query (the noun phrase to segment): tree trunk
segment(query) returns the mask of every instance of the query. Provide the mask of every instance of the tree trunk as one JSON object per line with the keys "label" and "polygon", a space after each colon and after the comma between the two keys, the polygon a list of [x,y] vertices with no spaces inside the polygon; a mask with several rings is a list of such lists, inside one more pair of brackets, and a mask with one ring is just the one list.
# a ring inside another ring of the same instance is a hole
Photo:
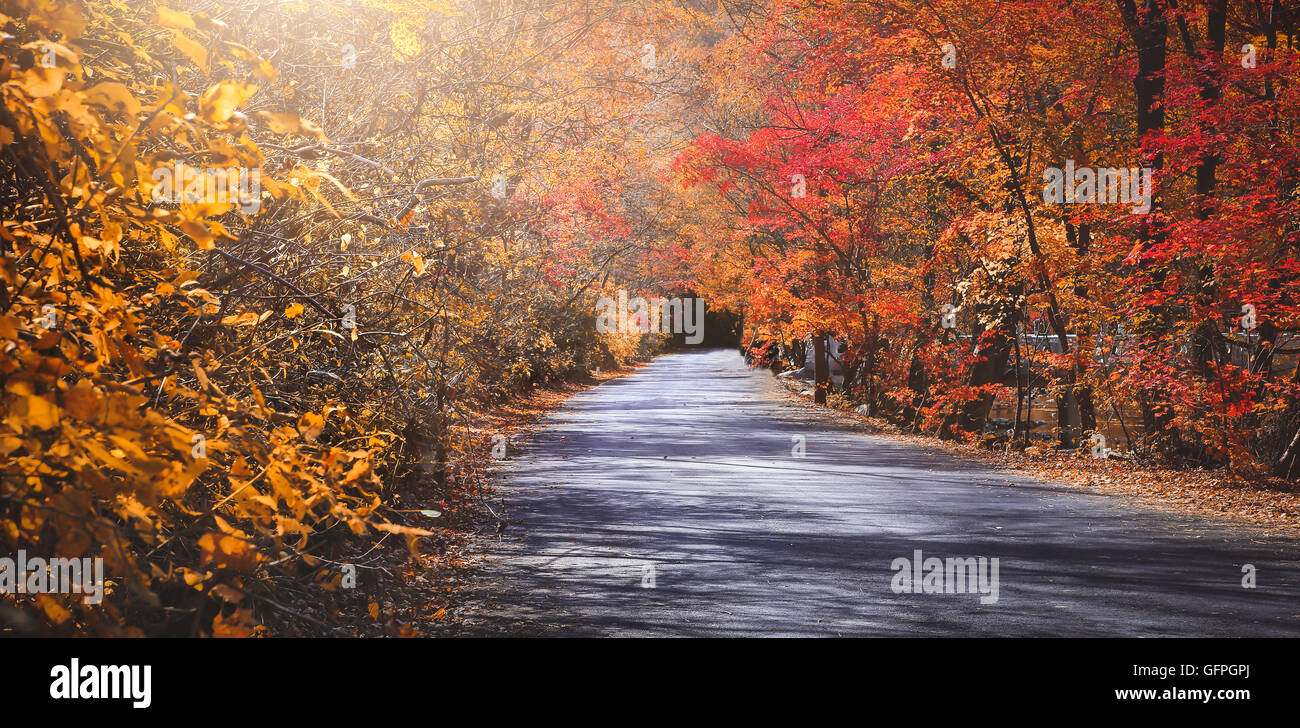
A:
{"label": "tree trunk", "polygon": [[[1168,25],[1164,4],[1158,0],[1143,0],[1140,9],[1134,0],[1116,0],[1126,28],[1136,47],[1138,66],[1133,82],[1136,106],[1137,138],[1139,146],[1149,134],[1163,130],[1165,126],[1165,112],[1164,99]],[[1155,304],[1142,311],[1133,323],[1136,339],[1156,345],[1170,329],[1170,311],[1165,304]],[[1165,396],[1160,391],[1147,390],[1141,397],[1144,423],[1148,439],[1160,439],[1170,419],[1170,408],[1159,406]],[[1153,193],[1152,205],[1144,218],[1138,241],[1143,250],[1159,245],[1164,236],[1164,227],[1157,222],[1160,215],[1160,199]],[[1162,288],[1168,271],[1156,266],[1149,271],[1149,279],[1142,287],[1141,293],[1151,294]],[[1149,160],[1154,179],[1163,166],[1163,154],[1158,152]]]}
{"label": "tree trunk", "polygon": [[[920,408],[928,393],[928,379],[921,353],[923,348],[932,337],[941,334],[944,330],[935,328],[933,324],[928,325],[922,324],[917,327],[916,335],[913,344],[913,352],[909,365],[907,380],[908,389],[913,393],[910,401],[904,403],[901,413],[902,421],[908,425],[919,425]],[[931,321],[935,306],[934,292],[936,277],[932,267],[928,266],[923,277],[922,300],[923,309],[926,313],[926,319]],[[924,256],[927,261],[933,256],[935,246],[931,243],[926,246]]]}
{"label": "tree trunk", "polygon": [[829,386],[829,366],[825,335],[820,333],[813,336],[814,352],[814,374],[815,388],[814,401],[818,404],[824,404],[827,400],[827,390]]}
{"label": "tree trunk", "polygon": [[[973,387],[1000,382],[1008,365],[1014,340],[1014,332],[1010,333],[1004,330],[997,330],[980,352],[980,359],[972,368],[968,384]],[[962,408],[958,423],[962,430],[970,432],[982,432],[994,402],[994,395],[989,392],[968,403]]]}
{"label": "tree trunk", "polygon": [[[1225,44],[1226,22],[1226,0],[1217,0],[1209,6],[1207,15],[1206,50],[1192,53],[1200,67],[1199,96],[1208,106],[1216,103],[1221,95],[1220,65]],[[1192,336],[1191,346],[1202,378],[1207,381],[1218,377],[1216,363],[1228,360],[1228,349],[1219,332],[1219,316],[1210,316],[1199,324]],[[1213,208],[1211,197],[1217,184],[1216,173],[1222,158],[1212,149],[1201,153],[1197,168],[1196,185],[1196,215],[1198,220],[1207,220],[1212,216]],[[1197,271],[1197,302],[1204,307],[1213,306],[1218,294],[1214,265],[1207,262],[1200,265]],[[1195,44],[1186,22],[1179,18],[1179,28],[1185,45],[1191,52]]]}

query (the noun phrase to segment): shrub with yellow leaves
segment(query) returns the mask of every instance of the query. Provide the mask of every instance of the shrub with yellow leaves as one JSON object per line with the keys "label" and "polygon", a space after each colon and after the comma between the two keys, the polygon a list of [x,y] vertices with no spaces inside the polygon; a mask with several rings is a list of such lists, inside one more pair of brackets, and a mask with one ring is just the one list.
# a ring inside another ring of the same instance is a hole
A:
{"label": "shrub with yellow leaves", "polygon": [[[656,345],[652,337],[603,337],[594,332],[592,298],[611,273],[628,280],[629,217],[661,218],[612,183],[604,195],[588,189],[591,170],[618,178],[607,140],[586,133],[649,107],[644,84],[622,83],[625,96],[608,96],[602,79],[619,56],[610,31],[587,38],[589,21],[579,8],[552,7],[549,20],[521,29],[508,2],[437,2],[210,3],[203,0],[0,0],[0,476],[0,538],[6,548],[47,556],[103,558],[108,585],[103,603],[92,607],[68,595],[0,596],[0,629],[109,634],[260,635],[271,615],[293,614],[282,595],[291,591],[303,603],[339,584],[339,562],[393,536],[412,552],[433,533],[391,506],[413,487],[436,503],[465,483],[477,412],[541,384],[626,362]],[[489,69],[510,69],[511,83],[446,83],[446,78],[483,79]],[[571,63],[552,63],[555,48],[570,54]],[[544,135],[533,120],[554,119]]]}

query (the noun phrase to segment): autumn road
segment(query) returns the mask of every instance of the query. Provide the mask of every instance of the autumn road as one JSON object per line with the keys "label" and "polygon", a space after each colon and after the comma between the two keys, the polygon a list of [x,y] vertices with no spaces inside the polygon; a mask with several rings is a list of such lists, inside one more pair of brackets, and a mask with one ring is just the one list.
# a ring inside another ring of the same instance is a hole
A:
{"label": "autumn road", "polygon": [[[817,419],[787,400],[769,372],[748,370],[736,352],[712,350],[663,356],[629,376],[581,393],[547,420],[547,427],[506,462],[501,490],[511,523],[504,537],[488,542],[483,575],[485,594],[465,620],[472,630],[498,634],[661,636],[1160,636],[1300,636],[1300,543],[1202,519],[1142,508],[1124,499],[1025,479],[933,450],[864,435],[837,421]],[[985,581],[953,585],[951,576],[932,570],[955,593],[894,592],[899,573],[923,574],[894,564],[920,550],[924,559],[985,558]],[[1256,589],[1243,588],[1243,565],[1255,568]],[[805,457],[791,455],[795,436],[805,440]],[[994,590],[992,560],[999,560]]]}

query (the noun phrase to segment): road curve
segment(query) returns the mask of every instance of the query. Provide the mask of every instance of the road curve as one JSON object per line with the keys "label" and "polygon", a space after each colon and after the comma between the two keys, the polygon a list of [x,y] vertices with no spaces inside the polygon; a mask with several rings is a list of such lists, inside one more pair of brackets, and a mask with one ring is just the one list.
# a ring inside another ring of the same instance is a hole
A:
{"label": "road curve", "polygon": [[[858,433],[834,418],[820,418],[789,402],[769,372],[749,370],[734,351],[710,350],[661,356],[632,375],[580,393],[546,419],[544,428],[505,463],[500,490],[511,524],[503,537],[486,542],[480,595],[464,621],[471,633],[601,636],[1300,636],[1300,541],[1262,535],[1232,524],[1144,508],[1118,497],[1035,481],[937,451]],[[894,592],[896,558],[912,559],[918,549],[924,558],[998,558],[997,601],[991,602],[991,573],[984,593]],[[1245,564],[1255,567],[1256,589],[1242,587]],[[792,455],[794,437],[805,439],[805,457]]]}

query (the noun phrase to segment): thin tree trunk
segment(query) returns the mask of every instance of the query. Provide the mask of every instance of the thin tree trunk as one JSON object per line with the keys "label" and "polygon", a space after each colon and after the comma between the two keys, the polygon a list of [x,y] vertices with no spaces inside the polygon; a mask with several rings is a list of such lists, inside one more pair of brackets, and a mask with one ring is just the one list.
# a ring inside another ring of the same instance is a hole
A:
{"label": "thin tree trunk", "polygon": [[813,336],[814,352],[814,376],[815,388],[814,401],[818,404],[824,404],[827,400],[827,391],[829,384],[829,366],[825,336],[824,334],[819,333]]}
{"label": "thin tree trunk", "polygon": [[1023,368],[1021,344],[1021,333],[1017,330],[1015,339],[1016,375],[1016,391],[1017,407],[1012,432],[1008,442],[1008,450],[1017,438],[1021,425],[1022,409],[1024,402],[1025,383],[1023,377]]}

